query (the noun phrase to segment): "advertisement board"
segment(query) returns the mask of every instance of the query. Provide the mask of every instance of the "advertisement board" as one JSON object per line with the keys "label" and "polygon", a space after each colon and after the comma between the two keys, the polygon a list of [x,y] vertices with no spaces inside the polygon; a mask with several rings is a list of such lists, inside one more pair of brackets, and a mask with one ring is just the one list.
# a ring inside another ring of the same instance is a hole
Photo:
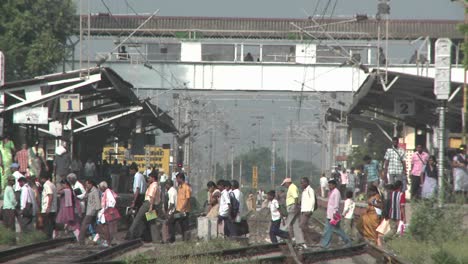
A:
{"label": "advertisement board", "polygon": [[128,155],[124,155],[127,153],[131,153],[129,150],[121,146],[117,148],[117,154],[116,149],[112,146],[105,146],[103,149],[102,158],[108,160],[111,164],[114,159],[118,159],[118,162],[121,163],[126,159],[128,165],[134,162],[138,165],[140,173],[144,170],[148,165],[153,166],[167,173],[169,172],[170,156],[170,149],[163,149],[162,147],[146,145],[145,148],[145,155]]}

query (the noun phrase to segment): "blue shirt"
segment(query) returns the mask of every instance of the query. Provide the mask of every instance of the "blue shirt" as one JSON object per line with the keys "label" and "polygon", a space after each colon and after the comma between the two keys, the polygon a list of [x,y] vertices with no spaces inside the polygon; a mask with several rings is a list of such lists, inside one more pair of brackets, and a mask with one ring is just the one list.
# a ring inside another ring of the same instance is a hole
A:
{"label": "blue shirt", "polygon": [[377,181],[379,178],[378,171],[379,173],[380,167],[379,162],[376,160],[370,160],[372,161],[368,164],[365,164],[364,167],[364,171],[367,176],[367,181],[370,182]]}

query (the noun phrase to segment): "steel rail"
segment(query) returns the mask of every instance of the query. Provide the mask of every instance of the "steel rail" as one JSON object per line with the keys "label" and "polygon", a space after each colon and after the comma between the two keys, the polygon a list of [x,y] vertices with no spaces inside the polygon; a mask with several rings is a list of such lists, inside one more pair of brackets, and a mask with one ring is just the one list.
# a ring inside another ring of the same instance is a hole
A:
{"label": "steel rail", "polygon": [[98,252],[79,259],[73,262],[74,263],[87,263],[100,262],[122,254],[139,247],[142,245],[142,241],[139,239],[134,239],[136,240],[132,240],[124,242],[115,246],[113,246]]}
{"label": "steel rail", "polygon": [[280,250],[282,246],[286,246],[286,243],[279,243],[275,244],[263,244],[237,248],[206,252],[202,253],[192,254],[187,254],[171,256],[171,257],[176,258],[182,258],[184,259],[192,257],[215,256],[220,256],[224,258],[235,258],[241,256],[255,254],[261,251],[262,253],[273,252]]}
{"label": "steel rail", "polygon": [[68,238],[57,239],[44,241],[23,246],[17,247],[11,249],[0,251],[0,263],[4,263],[11,260],[19,257],[23,257],[29,255],[45,250],[51,249],[56,247],[61,246],[65,243],[73,242],[76,239],[73,237],[66,237]]}

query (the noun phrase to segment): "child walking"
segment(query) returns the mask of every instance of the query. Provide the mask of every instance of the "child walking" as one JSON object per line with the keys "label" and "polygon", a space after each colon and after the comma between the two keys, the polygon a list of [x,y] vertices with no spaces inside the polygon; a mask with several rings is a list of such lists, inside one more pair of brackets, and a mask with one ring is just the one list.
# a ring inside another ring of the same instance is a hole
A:
{"label": "child walking", "polygon": [[278,243],[277,236],[286,239],[289,237],[289,233],[280,229],[281,221],[281,214],[279,210],[279,204],[276,198],[275,199],[276,195],[274,190],[272,190],[267,193],[267,198],[270,202],[271,221],[270,229],[269,233],[271,242],[274,243]]}
{"label": "child walking", "polygon": [[352,240],[355,239],[354,224],[354,215],[355,203],[353,200],[353,191],[349,190],[346,193],[346,199],[344,203],[344,208],[342,214],[344,218],[344,230],[345,232]]}

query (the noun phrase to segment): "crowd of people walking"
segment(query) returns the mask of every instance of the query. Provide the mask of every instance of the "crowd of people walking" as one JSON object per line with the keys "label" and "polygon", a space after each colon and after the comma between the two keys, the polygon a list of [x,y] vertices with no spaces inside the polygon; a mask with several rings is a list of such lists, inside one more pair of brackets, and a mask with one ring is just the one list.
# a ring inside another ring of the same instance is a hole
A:
{"label": "crowd of people walking", "polygon": [[[140,170],[136,164],[119,164],[116,159],[111,165],[105,161],[98,166],[90,158],[83,166],[77,157],[72,158],[65,144],[56,148],[54,162],[50,166],[38,141],[31,148],[25,144],[16,152],[12,141],[6,137],[0,142],[1,179],[3,194],[3,224],[12,231],[17,229],[16,222],[23,233],[41,229],[49,238],[56,238],[61,229],[74,235],[79,243],[98,243],[105,247],[112,245],[121,213],[118,209],[118,192],[132,192],[132,201],[126,212],[132,218],[125,239],[143,238],[158,243],[173,243],[176,239],[176,230],[180,229],[183,241],[190,239],[189,227],[194,221],[191,205],[192,189],[183,171],[176,171],[169,177],[163,172],[151,167]],[[317,192],[312,187],[308,178],[302,178],[297,186],[290,178],[285,178],[281,185],[284,189],[265,192],[261,188],[255,196],[252,192],[245,198],[237,181],[220,180],[216,183],[211,181],[207,185],[208,192],[205,216],[217,222],[217,235],[232,237],[248,234],[249,229],[246,219],[248,212],[257,211],[257,206],[269,209],[271,217],[269,236],[272,243],[276,243],[280,239],[291,239],[299,250],[311,246],[330,247],[332,233],[339,234],[345,246],[357,239],[363,238],[380,245],[397,234],[407,221],[405,209],[407,188],[412,200],[429,199],[435,196],[438,190],[438,171],[436,158],[425,151],[422,145],[418,145],[407,163],[406,151],[399,147],[399,138],[393,138],[392,145],[386,150],[382,163],[366,154],[360,167],[347,170],[338,165],[330,175],[322,174]],[[462,144],[450,162],[453,172],[453,189],[455,193],[468,194],[468,179],[466,151]],[[317,194],[327,199],[326,224],[322,235],[311,227],[311,217],[318,206]],[[355,201],[358,194],[366,195],[367,209],[357,220],[354,215]],[[344,209],[340,210],[341,201],[344,200]]]}

